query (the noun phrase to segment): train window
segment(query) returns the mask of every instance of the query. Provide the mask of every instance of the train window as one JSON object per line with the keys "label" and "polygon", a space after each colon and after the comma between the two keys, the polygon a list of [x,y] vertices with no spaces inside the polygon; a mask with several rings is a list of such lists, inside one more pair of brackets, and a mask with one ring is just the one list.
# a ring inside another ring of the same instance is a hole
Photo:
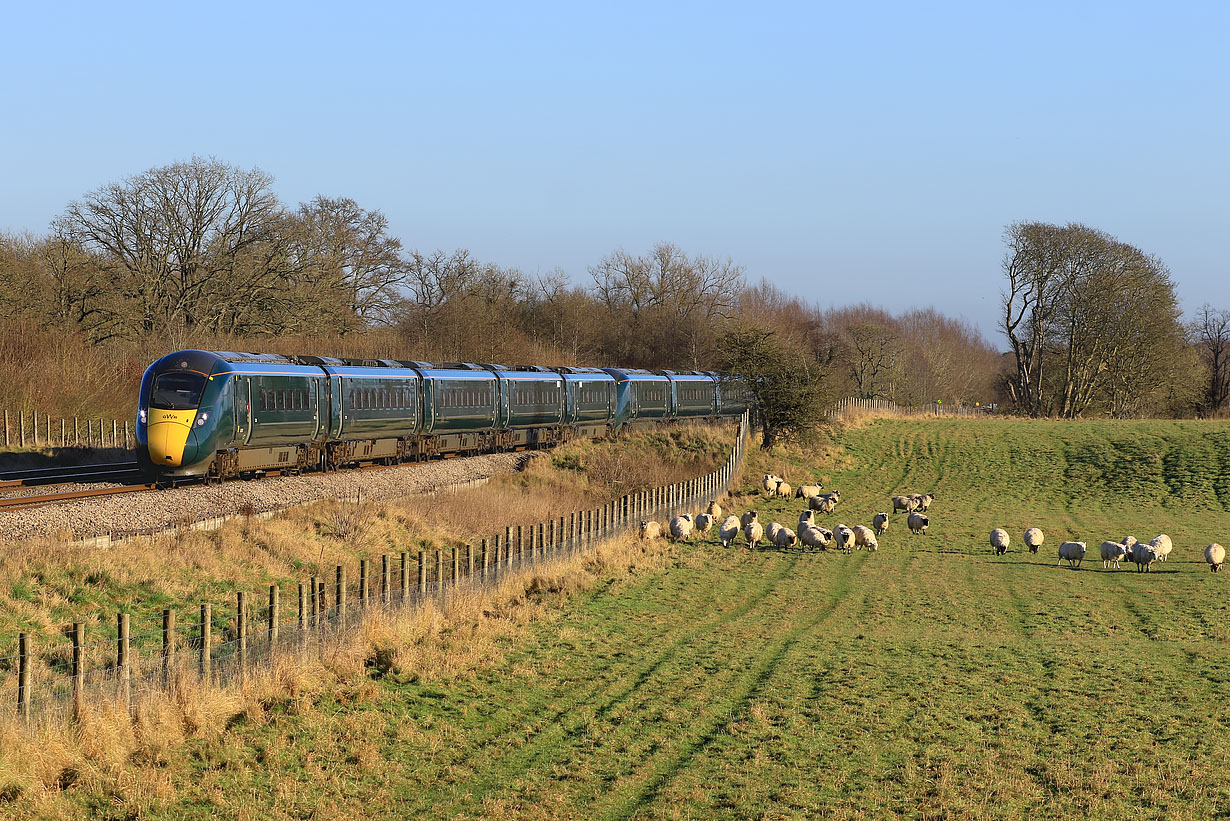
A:
{"label": "train window", "polygon": [[263,411],[267,410],[266,397],[266,392],[263,388],[259,390],[258,404],[259,410]]}
{"label": "train window", "polygon": [[198,408],[206,382],[206,377],[199,373],[193,373],[169,371],[156,376],[150,395],[150,407],[168,410],[186,410]]}

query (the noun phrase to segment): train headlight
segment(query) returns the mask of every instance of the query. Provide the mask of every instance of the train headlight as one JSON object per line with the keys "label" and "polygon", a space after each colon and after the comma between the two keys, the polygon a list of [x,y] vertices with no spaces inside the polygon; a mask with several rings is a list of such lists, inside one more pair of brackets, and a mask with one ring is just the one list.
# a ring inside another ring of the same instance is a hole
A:
{"label": "train headlight", "polygon": [[209,417],[209,412],[202,412],[198,414],[195,425],[199,427],[204,425],[207,421]]}
{"label": "train headlight", "polygon": [[145,424],[147,421],[147,410],[144,408],[139,408],[138,415],[138,419],[140,423]]}

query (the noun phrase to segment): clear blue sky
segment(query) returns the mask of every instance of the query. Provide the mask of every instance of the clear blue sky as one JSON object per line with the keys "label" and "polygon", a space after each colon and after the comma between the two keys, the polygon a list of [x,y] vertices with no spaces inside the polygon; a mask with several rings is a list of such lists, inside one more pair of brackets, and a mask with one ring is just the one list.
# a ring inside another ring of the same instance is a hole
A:
{"label": "clear blue sky", "polygon": [[0,61],[0,231],[43,231],[69,201],[110,181],[197,154],[272,173],[279,196],[292,206],[319,193],[348,196],[384,214],[409,248],[470,248],[479,258],[531,272],[563,268],[578,282],[588,282],[587,267],[617,247],[636,253],[666,239],[695,254],[729,257],[759,276],[826,306],[866,301],[893,309],[931,305],[996,332],[1003,225],[1018,219],[1085,222],[1158,255],[1171,267],[1187,310],[1207,301],[1230,309],[1230,270],[1224,241],[1230,233],[1230,3],[846,3],[838,4],[592,3],[529,4],[97,3],[7,4]]}

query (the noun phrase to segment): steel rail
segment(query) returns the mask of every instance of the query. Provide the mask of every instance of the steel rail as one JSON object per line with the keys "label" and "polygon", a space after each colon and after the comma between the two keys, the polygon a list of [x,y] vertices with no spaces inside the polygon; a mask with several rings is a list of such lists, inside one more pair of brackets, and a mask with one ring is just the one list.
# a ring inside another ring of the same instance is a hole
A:
{"label": "steel rail", "polygon": [[0,510],[16,510],[72,501],[79,499],[148,491],[157,489],[155,485],[149,484],[112,488],[102,488],[47,494],[4,498],[0,500]]}

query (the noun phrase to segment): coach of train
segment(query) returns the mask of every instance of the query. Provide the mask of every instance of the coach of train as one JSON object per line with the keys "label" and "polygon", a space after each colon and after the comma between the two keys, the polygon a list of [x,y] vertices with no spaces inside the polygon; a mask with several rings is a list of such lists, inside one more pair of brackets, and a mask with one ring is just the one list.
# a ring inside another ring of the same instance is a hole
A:
{"label": "coach of train", "polygon": [[601,437],[631,425],[741,415],[748,404],[745,389],[712,373],[585,368],[505,367],[497,365],[383,360],[352,360],[323,357],[187,350],[166,355],[147,368],[141,383],[136,431],[139,459],[147,470],[166,482],[192,478],[223,478],[277,471],[325,470],[366,462],[394,463],[450,455],[550,446],[576,437]]}

